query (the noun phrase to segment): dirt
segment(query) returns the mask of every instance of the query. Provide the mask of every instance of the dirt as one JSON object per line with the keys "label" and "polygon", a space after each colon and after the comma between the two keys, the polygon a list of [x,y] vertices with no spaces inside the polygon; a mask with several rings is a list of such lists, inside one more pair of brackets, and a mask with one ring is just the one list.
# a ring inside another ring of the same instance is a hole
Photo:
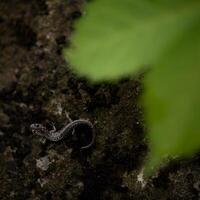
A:
{"label": "dirt", "polygon": [[[174,161],[147,180],[142,176],[142,167],[148,151],[148,144],[145,138],[146,130],[143,118],[143,110],[139,103],[139,98],[142,93],[142,76],[132,79],[125,79],[113,84],[104,83],[96,85],[89,83],[86,79],[78,77],[70,70],[69,63],[62,58],[62,48],[70,46],[70,37],[73,32],[74,21],[81,16],[83,2],[79,0],[6,0],[0,0],[0,7],[0,199],[28,199],[32,200],[47,199],[61,199],[74,200],[78,199],[119,200],[139,199],[184,200],[200,199],[200,159],[198,155],[189,160]],[[58,143],[50,142],[42,143],[41,138],[32,134],[29,127],[34,122],[45,123],[52,122],[60,129],[66,122],[65,112],[68,112],[72,119],[87,118],[93,123],[96,135],[95,144],[89,149],[80,151],[81,144],[89,142],[90,136],[86,134],[82,137],[74,140],[73,137],[68,137]]]}

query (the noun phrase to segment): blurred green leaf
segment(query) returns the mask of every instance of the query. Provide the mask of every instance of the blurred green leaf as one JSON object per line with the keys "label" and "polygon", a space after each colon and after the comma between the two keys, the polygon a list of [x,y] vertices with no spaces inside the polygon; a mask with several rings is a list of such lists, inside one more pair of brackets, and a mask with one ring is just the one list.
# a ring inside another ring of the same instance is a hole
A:
{"label": "blurred green leaf", "polygon": [[69,59],[73,68],[78,74],[87,76],[91,79],[96,81],[103,80],[108,80],[115,79],[122,76],[129,76],[143,67],[153,63],[168,50],[180,36],[183,32],[188,30],[193,22],[199,16],[200,1],[191,0],[191,1],[176,0],[172,1],[160,0],[155,1],[145,0],[96,0],[96,1],[89,3],[86,8],[85,15],[77,22],[76,29],[72,37],[72,45],[71,49],[65,49],[64,53],[67,60]]}
{"label": "blurred green leaf", "polygon": [[150,172],[152,168],[159,166],[165,156],[188,156],[200,149],[200,91],[199,93],[200,82],[200,0],[186,0],[125,0],[97,0],[87,5],[86,13],[77,24],[75,33],[72,39],[72,48],[64,51],[66,59],[69,59],[74,70],[81,75],[85,75],[93,81],[110,80],[125,76],[130,76],[146,66],[152,66],[146,77],[145,82],[145,91],[143,97],[149,130],[150,152],[148,161],[146,164],[146,171]]}
{"label": "blurred green leaf", "polygon": [[200,83],[200,25],[199,21],[196,21],[187,32],[184,33],[164,57],[160,59],[155,67],[147,75],[145,83],[146,89],[143,98],[147,114],[147,119],[149,130],[149,136],[151,153],[147,167],[147,171],[151,171],[151,167],[157,167],[165,156],[177,157],[190,155],[200,149],[200,89],[199,91]]}

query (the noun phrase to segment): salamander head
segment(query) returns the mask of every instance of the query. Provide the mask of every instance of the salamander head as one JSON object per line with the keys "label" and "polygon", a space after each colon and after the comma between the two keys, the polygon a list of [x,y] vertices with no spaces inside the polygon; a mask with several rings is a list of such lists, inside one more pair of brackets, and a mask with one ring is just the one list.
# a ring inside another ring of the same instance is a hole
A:
{"label": "salamander head", "polygon": [[30,127],[31,130],[33,134],[37,134],[37,135],[45,137],[46,133],[47,135],[48,129],[47,131],[46,126],[45,128],[42,124],[34,123],[35,124],[31,124]]}

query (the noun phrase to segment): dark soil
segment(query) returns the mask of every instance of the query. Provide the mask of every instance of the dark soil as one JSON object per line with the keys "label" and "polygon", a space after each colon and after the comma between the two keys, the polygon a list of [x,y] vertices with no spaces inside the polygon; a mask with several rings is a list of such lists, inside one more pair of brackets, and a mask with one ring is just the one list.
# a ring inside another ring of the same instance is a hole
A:
{"label": "dark soil", "polygon": [[[69,46],[70,36],[72,32],[73,23],[81,14],[82,1],[78,0],[0,0],[0,7],[0,199],[32,199],[37,200],[41,199],[94,200],[127,200],[132,199],[191,200],[200,199],[200,160],[198,155],[192,159],[172,163],[148,180],[142,178],[142,167],[147,151],[142,110],[138,103],[138,99],[142,91],[141,78],[130,80],[122,80],[116,84],[106,84],[92,85],[82,78],[78,78],[69,68],[69,64],[65,62],[62,56],[62,46]],[[87,118],[94,124],[96,136],[95,144],[89,149],[83,151],[79,149],[80,143],[89,142],[90,135],[76,141],[69,137],[57,143],[50,142],[42,143],[40,138],[32,134],[29,128],[30,124],[37,122],[43,123],[54,122],[59,129],[66,123],[65,111],[69,113],[72,119]]]}

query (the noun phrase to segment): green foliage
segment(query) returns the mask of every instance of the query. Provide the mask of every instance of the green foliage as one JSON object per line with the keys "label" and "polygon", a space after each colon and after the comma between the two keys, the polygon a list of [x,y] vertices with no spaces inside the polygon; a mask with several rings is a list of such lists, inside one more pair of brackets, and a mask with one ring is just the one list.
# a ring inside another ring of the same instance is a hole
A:
{"label": "green foliage", "polygon": [[200,94],[199,90],[200,84],[200,77],[199,79],[200,71],[200,27],[196,26],[190,28],[190,34],[186,34],[182,36],[175,46],[166,54],[166,57],[162,57],[157,64],[147,76],[145,82],[146,89],[143,98],[147,113],[147,119],[149,130],[149,135],[151,151],[150,160],[147,167],[149,171],[151,166],[158,166],[164,156],[168,155],[173,157],[190,155],[200,149],[200,125],[199,121],[200,117]]}
{"label": "green foliage", "polygon": [[149,130],[149,139],[151,152],[149,156],[149,161],[146,166],[148,171],[152,167],[158,166],[164,156],[188,156],[200,149],[200,93],[198,88],[200,85],[200,12],[200,1],[196,0],[187,1],[183,0],[125,0],[97,0],[86,6],[86,14],[77,24],[77,29],[72,39],[73,48],[65,50],[65,56],[70,59],[74,70],[83,75],[95,81],[110,80],[133,74],[144,68],[144,66],[151,66],[145,80],[145,92],[143,97]]}

